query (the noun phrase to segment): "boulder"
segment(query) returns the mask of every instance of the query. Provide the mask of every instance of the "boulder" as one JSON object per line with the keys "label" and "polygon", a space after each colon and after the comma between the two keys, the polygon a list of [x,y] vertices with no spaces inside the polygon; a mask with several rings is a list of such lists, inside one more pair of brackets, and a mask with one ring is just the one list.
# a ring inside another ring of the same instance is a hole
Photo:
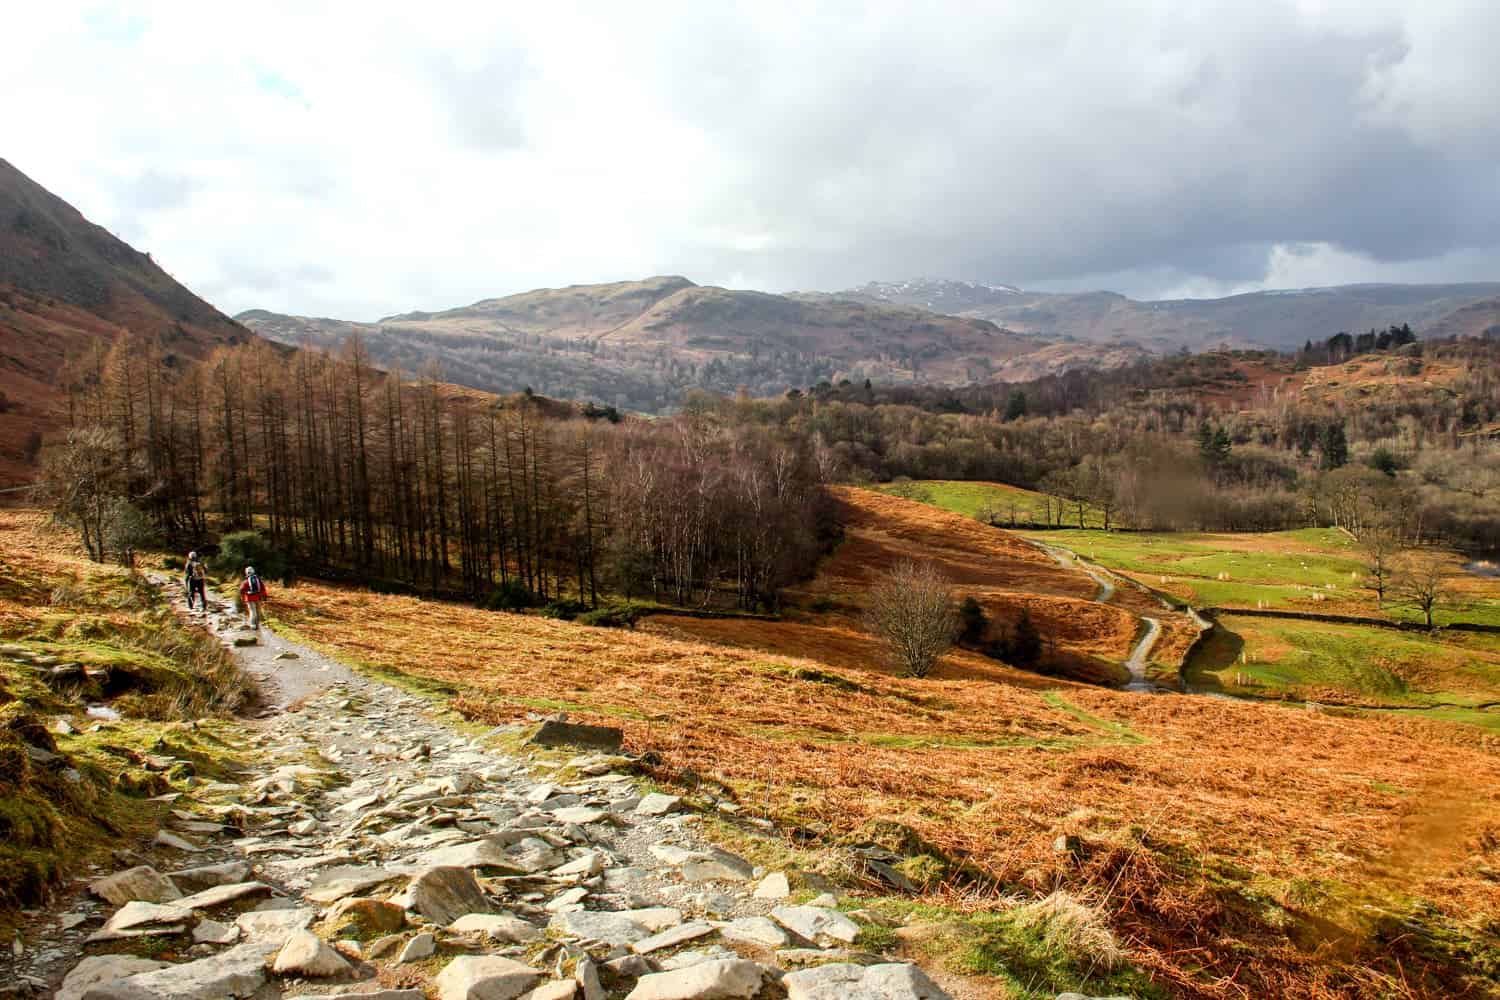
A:
{"label": "boulder", "polygon": [[121,906],[132,901],[141,901],[153,903],[165,903],[182,898],[182,893],[170,878],[159,873],[151,866],[137,866],[114,874],[91,883],[89,888],[92,893],[114,905]]}
{"label": "boulder", "polygon": [[134,975],[166,967],[168,963],[126,955],[97,955],[84,958],[66,975],[54,996],[54,1000],[79,1000],[93,987],[111,984]]}
{"label": "boulder", "polygon": [[542,977],[540,972],[512,959],[496,956],[460,956],[448,963],[432,982],[439,1000],[514,1000],[529,990]]}
{"label": "boulder", "polygon": [[272,968],[277,974],[321,977],[339,975],[350,971],[350,964],[321,938],[306,929],[292,932],[276,956]]}
{"label": "boulder", "polygon": [[837,910],[815,906],[778,906],[772,910],[771,916],[784,927],[805,939],[816,942],[822,939],[830,939],[848,944],[853,943],[859,932],[859,925]]}
{"label": "boulder", "polygon": [[251,942],[207,958],[137,974],[113,983],[92,988],[84,994],[83,1000],[222,1000],[227,997],[241,998],[251,996],[266,983],[266,961],[270,952],[264,944]]}
{"label": "boulder", "polygon": [[747,1000],[760,992],[766,972],[757,963],[741,959],[728,959],[701,963],[682,969],[642,976],[626,1000],[742,1000]]}
{"label": "boulder", "polygon": [[417,913],[436,924],[445,926],[468,914],[489,912],[490,905],[482,889],[469,869],[455,866],[442,866],[428,869],[413,877],[407,888],[403,904],[407,910]]}
{"label": "boulder", "polygon": [[611,727],[574,724],[548,719],[530,739],[531,744],[547,747],[572,746],[613,753],[621,748],[623,741],[623,731],[617,727]]}
{"label": "boulder", "polygon": [[887,963],[870,966],[847,964],[832,964],[790,973],[783,978],[788,1000],[952,1000],[915,965],[899,963]]}

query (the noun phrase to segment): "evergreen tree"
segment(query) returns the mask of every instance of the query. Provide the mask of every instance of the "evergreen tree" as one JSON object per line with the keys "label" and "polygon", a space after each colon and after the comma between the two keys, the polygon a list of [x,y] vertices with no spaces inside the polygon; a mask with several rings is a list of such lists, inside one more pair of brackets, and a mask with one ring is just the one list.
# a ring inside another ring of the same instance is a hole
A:
{"label": "evergreen tree", "polygon": [[1014,638],[1011,643],[1010,658],[1014,664],[1022,666],[1033,666],[1040,660],[1043,646],[1042,637],[1027,609],[1023,609],[1021,615],[1016,625]]}
{"label": "evergreen tree", "polygon": [[1012,389],[1008,397],[1004,417],[1007,422],[1015,420],[1026,415],[1028,408],[1028,401],[1024,391],[1017,389]]}
{"label": "evergreen tree", "polygon": [[1348,463],[1348,444],[1342,420],[1328,423],[1324,428],[1320,444],[1322,454],[1321,468],[1328,470],[1341,468]]}

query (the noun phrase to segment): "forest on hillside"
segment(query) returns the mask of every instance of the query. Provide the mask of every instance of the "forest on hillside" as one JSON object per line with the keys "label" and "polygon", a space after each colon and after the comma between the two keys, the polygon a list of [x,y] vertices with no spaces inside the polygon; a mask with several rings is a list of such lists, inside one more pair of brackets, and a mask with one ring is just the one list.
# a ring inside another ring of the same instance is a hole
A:
{"label": "forest on hillside", "polygon": [[103,559],[154,543],[189,548],[236,530],[255,530],[280,565],[260,567],[271,576],[297,571],[348,577],[378,586],[453,593],[509,606],[566,600],[593,607],[604,592],[691,605],[728,600],[745,609],[775,608],[781,588],[806,573],[837,531],[818,470],[803,440],[768,426],[730,425],[685,417],[660,421],[624,420],[612,408],[563,404],[526,394],[502,398],[449,386],[430,375],[410,379],[374,369],[357,340],[336,357],[259,342],[220,350],[200,364],[185,365],[148,339],[127,336],[78,360],[68,379],[69,430],[45,452],[46,480],[59,510],[78,526],[93,557]]}
{"label": "forest on hillside", "polygon": [[1245,370],[1276,370],[1291,377],[1350,360],[1347,353],[1289,357],[1268,352],[1180,356],[1106,372],[1071,372],[1023,384],[1001,384],[957,390],[823,383],[772,401],[695,396],[686,409],[717,413],[730,422],[780,428],[804,438],[828,478],[884,482],[899,478],[996,481],[1044,491],[1055,497],[1058,525],[1087,506],[1103,512],[1113,527],[1171,530],[1267,531],[1321,524],[1361,532],[1366,525],[1385,525],[1414,541],[1438,541],[1488,555],[1500,537],[1500,341],[1467,339],[1371,348],[1361,358],[1399,392],[1351,384],[1346,392],[1278,392],[1248,384]]}

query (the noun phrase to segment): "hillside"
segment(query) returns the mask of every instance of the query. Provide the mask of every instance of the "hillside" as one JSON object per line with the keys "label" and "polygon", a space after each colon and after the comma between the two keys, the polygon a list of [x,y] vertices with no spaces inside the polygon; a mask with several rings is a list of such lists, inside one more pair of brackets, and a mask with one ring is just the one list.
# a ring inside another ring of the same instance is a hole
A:
{"label": "hillside", "polygon": [[245,341],[252,334],[180,285],[150,258],[86,219],[74,208],[39,185],[0,158],[0,395],[0,484],[8,485],[29,477],[38,436],[56,425],[64,360],[81,353],[92,343],[109,341],[125,330],[159,336],[166,351],[199,358],[217,345]]}
{"label": "hillside", "polygon": [[685,390],[700,388],[731,393],[744,386],[754,395],[776,395],[790,387],[841,379],[952,385],[994,379],[1007,361],[1046,346],[981,319],[940,315],[923,309],[850,297],[769,294],[696,285],[682,277],[656,277],[638,281],[537,290],[444,311],[397,314],[369,323],[281,315],[254,309],[236,318],[270,339],[333,348],[356,333],[364,338],[376,363],[413,371],[435,361],[449,380],[493,391],[513,391],[527,386],[555,396],[598,400],[633,409],[656,412],[676,406]]}
{"label": "hillside", "polygon": [[1113,292],[1047,293],[943,280],[894,282],[872,282],[844,294],[990,320],[1010,330],[1042,337],[1095,344],[1127,344],[1159,353],[1188,349],[1268,347],[1287,350],[1341,331],[1356,332],[1407,322],[1426,337],[1481,333],[1500,321],[1500,283],[1433,285],[1364,284],[1293,290],[1264,291],[1220,298],[1138,301]]}

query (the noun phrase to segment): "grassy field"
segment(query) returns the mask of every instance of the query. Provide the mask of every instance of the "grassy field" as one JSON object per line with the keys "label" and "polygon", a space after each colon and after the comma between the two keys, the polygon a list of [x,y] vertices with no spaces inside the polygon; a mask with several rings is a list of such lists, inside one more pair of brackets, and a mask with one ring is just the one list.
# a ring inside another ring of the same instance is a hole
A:
{"label": "grassy field", "polygon": [[[150,829],[166,806],[145,800],[195,778],[221,775],[234,766],[236,727],[224,717],[248,698],[246,682],[215,642],[178,624],[150,584],[115,567],[96,566],[78,557],[70,537],[48,528],[39,514],[0,510],[0,929],[15,917],[16,907],[36,905],[65,877]],[[86,715],[89,705],[110,707],[121,718],[101,721]]]}
{"label": "grassy field", "polygon": [[[751,815],[771,816],[813,845],[867,839],[904,828],[929,856],[919,867],[936,878],[919,901],[890,900],[888,906],[928,906],[933,935],[910,943],[985,981],[997,996],[1032,996],[1002,974],[1000,956],[1025,962],[1025,936],[1015,937],[1013,906],[1064,888],[1105,922],[1135,967],[1171,996],[1200,998],[1472,995],[1500,959],[1483,936],[1500,914],[1500,885],[1484,874],[1500,867],[1500,746],[1480,730],[1398,714],[1354,717],[1257,702],[1131,694],[1041,677],[969,654],[954,654],[925,682],[898,677],[872,654],[848,607],[856,584],[905,551],[951,533],[942,556],[963,587],[991,587],[997,596],[1042,587],[1085,595],[1092,586],[1024,545],[966,519],[936,520],[941,511],[866,491],[851,503],[850,537],[798,599],[830,609],[776,623],[655,617],[636,630],[611,630],[305,582],[278,592],[271,623],[367,669],[403,676],[478,722],[499,724],[539,709],[622,726],[630,750],[651,754],[655,780],[688,788],[721,787]],[[1036,982],[1106,994],[1075,975]],[[1003,540],[981,551],[964,527]],[[1077,851],[1054,850],[1058,837],[1076,837]],[[979,885],[953,876],[963,870],[986,877]]]}
{"label": "grassy field", "polygon": [[[1054,524],[1059,516],[1058,502],[1045,494],[1005,484],[984,482],[935,480],[920,480],[880,485],[874,488],[880,492],[926,503],[970,517],[978,517],[982,510],[994,514],[999,525],[1037,523]],[[1102,528],[1103,519],[1099,512],[1086,505],[1083,515],[1083,524],[1089,528]],[[1066,504],[1061,515],[1063,523],[1074,526],[1078,525],[1078,512],[1075,504]]]}

